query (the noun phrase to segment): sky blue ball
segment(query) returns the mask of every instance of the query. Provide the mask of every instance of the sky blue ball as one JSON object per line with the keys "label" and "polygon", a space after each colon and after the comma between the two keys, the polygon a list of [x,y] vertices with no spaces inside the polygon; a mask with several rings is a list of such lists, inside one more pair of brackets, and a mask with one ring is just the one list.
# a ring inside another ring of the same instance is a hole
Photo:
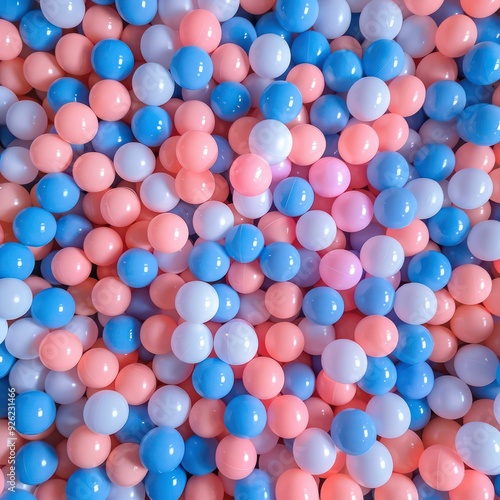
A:
{"label": "sky blue ball", "polygon": [[291,46],[291,53],[292,61],[296,64],[301,64],[306,63],[314,65],[321,68],[323,64],[330,52],[330,47],[327,39],[323,34],[316,31],[305,31],[296,36]]}
{"label": "sky blue ball", "polygon": [[172,470],[179,466],[184,455],[185,447],[184,441],[180,433],[175,429],[164,426],[160,426],[149,431],[143,438],[140,444],[139,452],[139,456],[142,463],[150,472],[157,473],[164,473]]}
{"label": "sky blue ball", "polygon": [[47,94],[47,100],[52,109],[56,112],[65,104],[71,102],[79,102],[89,106],[89,89],[81,82],[75,78],[67,77],[62,77],[54,81],[49,87]]}
{"label": "sky blue ball", "polygon": [[342,298],[337,291],[329,287],[323,286],[313,288],[306,293],[303,299],[303,304],[302,308],[304,314],[311,322],[322,325],[331,325],[337,322],[343,314],[344,310],[344,303]]}
{"label": "sky blue ball", "polygon": [[424,284],[434,291],[440,290],[446,286],[451,277],[452,268],[450,262],[447,257],[440,252],[434,251],[425,251],[413,256],[410,261],[408,268],[408,276],[410,281]]}
{"label": "sky blue ball", "polygon": [[158,264],[153,254],[146,250],[139,248],[133,248],[123,253],[119,258],[117,264],[117,270],[119,278],[128,286],[134,288],[141,288],[149,285],[156,277],[158,273]]}
{"label": "sky blue ball", "polygon": [[121,146],[134,140],[131,128],[124,121],[119,121],[111,122],[102,120],[99,122],[97,134],[91,142],[94,151],[105,155],[112,160],[116,152]]}
{"label": "sky blue ball", "polygon": [[238,293],[231,287],[223,283],[218,283],[213,285],[217,293],[219,300],[219,306],[215,315],[211,320],[218,323],[224,323],[234,318],[238,312],[240,307],[240,298]]}
{"label": "sky blue ball", "polygon": [[147,403],[140,405],[129,405],[129,414],[125,424],[115,435],[118,440],[122,443],[126,442],[130,442],[138,444],[142,441],[143,437],[151,430],[156,427],[150,418],[147,408]]}
{"label": "sky blue ball", "polygon": [[35,262],[33,254],[26,246],[16,242],[6,242],[0,246],[0,278],[16,278],[20,280],[24,280],[30,276],[34,268]]}
{"label": "sky blue ball", "polygon": [[228,364],[217,358],[207,358],[196,365],[192,374],[192,381],[194,389],[201,397],[209,399],[220,399],[228,394],[232,388],[234,381],[234,374],[231,368]]}
{"label": "sky blue ball", "polygon": [[500,20],[498,16],[489,16],[484,18],[474,18],[474,22],[477,28],[477,38],[476,43],[487,41],[499,43],[500,41]]}
{"label": "sky blue ball", "polygon": [[449,496],[448,492],[444,491],[440,491],[435,489],[430,486],[417,474],[412,479],[417,489],[418,497],[427,500],[449,500]]}
{"label": "sky blue ball", "polygon": [[76,307],[74,299],[69,292],[61,288],[49,288],[39,292],[34,296],[31,308],[31,316],[39,324],[51,329],[55,329],[60,328],[70,322],[74,315]]}
{"label": "sky blue ball", "polygon": [[222,31],[221,44],[232,43],[241,47],[248,53],[251,45],[257,37],[256,30],[254,26],[249,20],[238,16],[236,16],[226,21],[221,24]]}
{"label": "sky blue ball", "polygon": [[500,45],[492,41],[483,41],[475,44],[465,55],[463,59],[463,71],[466,78],[472,82],[481,85],[493,84],[500,79]]}
{"label": "sky blue ball", "polygon": [[213,70],[213,64],[211,59],[207,52],[200,48],[195,46],[184,46],[177,51],[172,58],[170,70],[174,81],[181,87],[190,90],[199,90],[206,86],[212,78]]}
{"label": "sky blue ball", "polygon": [[228,432],[236,437],[250,439],[256,437],[264,430],[267,420],[267,416],[266,409],[262,402],[256,397],[249,395],[239,395],[232,399],[227,405],[224,414],[224,422]]}
{"label": "sky blue ball", "polygon": [[350,455],[360,455],[368,451],[373,445],[377,437],[374,421],[366,412],[358,409],[346,409],[338,413],[334,418],[331,425],[330,434],[335,445],[342,451]]}
{"label": "sky blue ball", "polygon": [[274,488],[272,480],[269,474],[263,470],[258,469],[254,469],[248,476],[243,479],[236,481],[234,490],[235,498],[250,499],[268,499],[270,500],[274,498]]}
{"label": "sky blue ball", "polygon": [[196,278],[202,281],[209,282],[213,282],[218,281],[226,275],[229,269],[230,263],[230,259],[225,249],[221,244],[211,241],[207,241],[197,244],[191,251],[189,255],[188,262],[189,268]]}
{"label": "sky blue ball", "polygon": [[244,85],[237,82],[227,81],[218,84],[211,93],[210,102],[211,107],[216,116],[225,121],[232,122],[242,117],[247,115],[251,105],[250,93]]}
{"label": "sky blue ball", "polygon": [[314,201],[314,192],[308,181],[299,177],[289,177],[279,182],[274,191],[273,196],[273,200],[276,207],[282,214],[293,217],[297,217],[307,212],[311,207]]}
{"label": "sky blue ball", "polygon": [[91,60],[92,66],[97,75],[103,79],[109,79],[121,81],[130,75],[134,66],[134,57],[132,52],[128,45],[122,41],[117,39],[103,39],[96,43],[91,54]]}
{"label": "sky blue ball", "polygon": [[83,496],[89,500],[105,500],[107,499],[111,489],[111,483],[106,474],[104,467],[94,467],[96,468],[83,469],[79,469],[72,473],[67,482],[66,487],[67,500],[74,500],[81,499]]}
{"label": "sky blue ball", "polygon": [[343,49],[332,53],[328,56],[323,64],[322,70],[326,86],[330,89],[336,92],[347,92],[352,85],[363,76],[362,63],[360,59],[354,52]]}
{"label": "sky blue ball", "polygon": [[57,244],[63,248],[66,247],[76,247],[82,249],[85,238],[93,228],[92,222],[80,215],[70,213],[59,218],[57,222],[57,227],[55,237]]}
{"label": "sky blue ball", "polygon": [[393,40],[379,39],[367,46],[363,54],[362,61],[363,69],[366,76],[374,76],[379,78],[385,82],[399,76],[405,64],[405,55],[403,50],[399,44]]}
{"label": "sky blue ball", "polygon": [[376,395],[384,394],[392,390],[396,382],[397,375],[395,366],[389,357],[373,357],[367,356],[368,363],[366,372],[362,379],[358,381],[358,387],[369,394]]}
{"label": "sky blue ball", "polygon": [[408,180],[409,174],[409,165],[405,158],[399,153],[391,151],[378,152],[373,159],[369,163],[367,169],[367,177],[371,186],[380,191],[388,188],[397,187],[403,187]]}
{"label": "sky blue ball", "polygon": [[151,22],[154,18],[156,16],[158,4],[158,0],[115,0],[116,9],[123,20],[129,24],[139,26],[145,25]]}
{"label": "sky blue ball", "polygon": [[409,365],[413,365],[421,363],[427,360],[431,354],[434,346],[433,338],[428,329],[422,325],[412,325],[400,322],[397,326],[399,336],[397,345],[392,354],[399,360]]}
{"label": "sky blue ball", "polygon": [[410,426],[409,428],[414,431],[417,431],[422,429],[426,426],[429,421],[431,417],[431,411],[426,399],[414,399],[404,398],[405,402],[407,403],[410,410],[411,417]]}
{"label": "sky blue ball", "polygon": [[500,130],[498,126],[500,122],[500,107],[491,104],[481,103],[467,107],[457,119],[457,131],[460,138],[464,140],[480,146],[492,146],[496,144],[500,141]]}
{"label": "sky blue ball", "polygon": [[[63,32],[61,28],[53,24],[47,20],[40,9],[29,10],[20,20],[19,30],[22,40],[28,47],[36,51],[52,51],[62,36]],[[14,3],[16,2],[8,1],[5,3]]]}
{"label": "sky blue ball", "polygon": [[11,22],[15,22],[20,20],[25,14],[35,6],[34,0],[18,0],[14,1],[9,1],[3,2],[0,6],[0,18],[4,19]]}
{"label": "sky blue ball", "polygon": [[8,375],[11,369],[16,361],[16,357],[12,356],[5,346],[5,341],[0,344],[0,377],[2,378]]}
{"label": "sky blue ball", "polygon": [[218,154],[217,159],[214,164],[210,169],[213,174],[220,173],[227,171],[230,167],[234,159],[235,154],[230,146],[228,140],[218,135],[213,135],[218,147]]}
{"label": "sky blue ball", "polygon": [[120,315],[111,318],[106,324],[103,331],[103,339],[106,346],[111,352],[118,354],[127,354],[136,350],[140,345],[140,332],[141,322],[132,316]]}
{"label": "sky blue ball", "polygon": [[374,203],[374,214],[377,221],[385,227],[399,229],[408,226],[415,218],[417,210],[417,201],[413,194],[405,188],[394,187],[385,189],[379,193]]}
{"label": "sky blue ball", "polygon": [[396,386],[399,393],[406,399],[421,399],[426,397],[432,389],[434,384],[434,373],[431,367],[425,362],[412,365],[402,362],[396,364],[397,374],[397,379]]}
{"label": "sky blue ball", "polygon": [[229,256],[238,262],[245,263],[251,262],[258,258],[264,247],[264,238],[262,233],[259,228],[251,224],[240,224],[231,228],[226,235],[225,240],[225,248]]}
{"label": "sky blue ball", "polygon": [[145,106],[134,113],[131,123],[131,130],[137,141],[150,147],[159,147],[171,134],[173,125],[170,116],[163,108],[156,106]]}
{"label": "sky blue ball", "polygon": [[443,207],[437,214],[427,220],[427,225],[431,239],[437,244],[447,246],[454,246],[464,241],[469,233],[470,227],[470,220],[466,213],[462,210],[456,207]]}
{"label": "sky blue ball", "polygon": [[271,119],[279,121],[286,124],[296,118],[302,109],[302,97],[298,88],[292,83],[284,81],[275,81],[266,87],[262,93],[260,98],[259,105],[260,110],[265,119]]}
{"label": "sky blue ball", "polygon": [[432,83],[427,89],[423,109],[429,118],[439,121],[448,121],[454,119],[464,110],[466,103],[466,93],[463,87],[457,82],[449,80],[442,80]]}
{"label": "sky blue ball", "polygon": [[284,28],[293,33],[300,33],[310,29],[313,26],[317,19],[319,14],[319,5],[318,0],[277,0],[275,10],[278,21]]}
{"label": "sky blue ball", "polygon": [[52,270],[52,262],[54,258],[57,253],[57,250],[52,251],[45,257],[41,260],[40,269],[41,276],[52,285],[62,285],[54,276]]}
{"label": "sky blue ball", "polygon": [[466,96],[466,107],[476,104],[482,103],[486,103],[491,104],[493,95],[494,89],[492,85],[478,85],[469,81],[468,79],[464,78],[458,83],[464,89]]}
{"label": "sky blue ball", "polygon": [[194,435],[185,440],[185,452],[181,464],[185,471],[193,475],[198,476],[208,474],[214,471],[216,467],[215,455],[218,442],[216,438],[204,438]]}
{"label": "sky blue ball", "polygon": [[425,145],[416,152],[414,160],[414,166],[421,177],[429,178],[438,181],[444,180],[452,173],[455,166],[455,157],[452,149],[445,144],[433,143]]}
{"label": "sky blue ball", "polygon": [[283,367],[285,378],[284,386],[281,392],[285,394],[293,395],[303,400],[310,398],[313,395],[315,387],[315,375],[313,370],[306,364],[299,362],[291,362],[285,364]]}
{"label": "sky blue ball", "polygon": [[183,468],[179,466],[173,470],[163,473],[159,473],[149,472],[145,479],[145,489],[150,500],[163,500],[167,498],[170,500],[178,500],[181,496],[185,488],[187,480],[186,473]]}
{"label": "sky blue ball", "polygon": [[71,210],[78,203],[80,196],[80,190],[72,177],[62,172],[45,174],[43,178],[38,182],[36,192],[36,197],[42,208],[52,213],[62,213]]}
{"label": "sky blue ball", "polygon": [[310,123],[320,129],[324,134],[329,135],[336,134],[345,128],[350,116],[345,100],[336,95],[328,94],[327,95],[323,95],[313,102],[310,111]]}
{"label": "sky blue ball", "polygon": [[387,315],[392,309],[394,304],[395,292],[394,288],[390,282],[384,278],[374,277],[369,277],[360,281],[356,287],[354,294],[354,300],[357,308],[365,315]]}
{"label": "sky blue ball", "polygon": [[22,434],[32,435],[41,433],[48,429],[54,421],[56,416],[56,407],[54,401],[44,392],[35,390],[24,392],[16,396],[15,404],[16,406],[16,430]]}
{"label": "sky blue ball", "polygon": [[28,246],[39,247],[47,244],[55,237],[57,225],[54,216],[48,211],[42,208],[36,207],[29,207],[18,212],[13,221],[12,228],[15,236],[20,243]]}
{"label": "sky blue ball", "polygon": [[296,275],[300,267],[300,256],[297,250],[293,245],[283,242],[273,242],[264,248],[260,255],[260,267],[265,276],[274,281],[279,282],[288,281]]}
{"label": "sky blue ball", "polygon": [[273,11],[263,14],[257,21],[255,25],[256,31],[258,37],[265,34],[275,34],[279,36],[285,40],[289,45],[292,43],[293,35],[290,31],[284,28],[279,22],[276,15],[276,13],[273,9]]}
{"label": "sky blue ball", "polygon": [[32,441],[23,445],[19,450],[16,459],[18,474],[18,478],[22,483],[30,485],[38,485],[48,480],[55,473],[58,463],[58,458],[54,447],[46,442],[40,441]]}

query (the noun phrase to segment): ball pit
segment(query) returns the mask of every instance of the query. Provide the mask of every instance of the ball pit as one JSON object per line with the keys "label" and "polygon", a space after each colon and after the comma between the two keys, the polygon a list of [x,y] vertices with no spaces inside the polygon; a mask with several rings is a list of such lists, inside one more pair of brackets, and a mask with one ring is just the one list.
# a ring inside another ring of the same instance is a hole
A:
{"label": "ball pit", "polygon": [[0,467],[0,500],[200,500],[341,500],[500,499],[500,0],[4,0],[0,2]]}

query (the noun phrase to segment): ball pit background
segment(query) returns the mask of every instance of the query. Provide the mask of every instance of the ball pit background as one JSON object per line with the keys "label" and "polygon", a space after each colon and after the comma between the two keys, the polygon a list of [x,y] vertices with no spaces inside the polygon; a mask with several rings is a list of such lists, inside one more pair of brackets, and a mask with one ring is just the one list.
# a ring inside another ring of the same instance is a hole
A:
{"label": "ball pit background", "polygon": [[[409,499],[489,500],[500,494],[500,24],[497,0],[5,0],[0,3],[0,431],[0,499],[253,499]],[[15,404],[8,405],[9,388],[15,389]]]}

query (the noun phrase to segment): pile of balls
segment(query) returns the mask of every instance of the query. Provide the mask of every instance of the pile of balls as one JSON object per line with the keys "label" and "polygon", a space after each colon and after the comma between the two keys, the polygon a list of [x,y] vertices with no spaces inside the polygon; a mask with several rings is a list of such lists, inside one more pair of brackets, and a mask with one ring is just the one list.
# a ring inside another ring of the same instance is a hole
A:
{"label": "pile of balls", "polygon": [[0,0],[0,466],[0,500],[221,500],[233,497],[240,500],[492,500],[500,485],[500,0]]}

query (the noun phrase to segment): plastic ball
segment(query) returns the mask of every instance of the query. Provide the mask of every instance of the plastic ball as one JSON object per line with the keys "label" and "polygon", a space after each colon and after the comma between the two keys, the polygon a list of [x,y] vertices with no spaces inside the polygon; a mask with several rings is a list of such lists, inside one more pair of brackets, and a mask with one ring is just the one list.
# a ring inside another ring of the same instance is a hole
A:
{"label": "plastic ball", "polygon": [[210,99],[210,104],[215,114],[220,118],[225,121],[233,122],[239,118],[246,116],[250,108],[251,101],[249,92],[243,84],[236,82],[227,81],[218,84],[212,92]]}
{"label": "plastic ball", "polygon": [[55,329],[60,328],[67,324],[73,318],[75,311],[75,302],[72,296],[65,290],[57,288],[49,288],[39,292],[33,299],[31,310],[31,314],[34,320],[40,324],[49,328]]}
{"label": "plastic ball", "polygon": [[161,426],[165,425],[174,428],[181,426],[187,420],[191,406],[191,400],[187,392],[180,387],[173,385],[166,385],[156,390],[151,397],[148,403],[148,413],[151,419],[156,425]]}
{"label": "plastic ball", "polygon": [[195,435],[188,438],[185,443],[185,452],[181,463],[183,468],[189,473],[195,476],[200,476],[211,473],[216,468],[215,455],[218,441],[215,438],[207,439]]}
{"label": "plastic ball", "polygon": [[227,274],[229,267],[229,258],[223,246],[218,243],[210,241],[206,241],[195,246],[189,255],[189,267],[194,276],[201,281],[210,282],[217,281]]}
{"label": "plastic ball", "polygon": [[403,23],[403,16],[401,10],[398,5],[390,0],[373,0],[365,5],[361,11],[359,22],[360,31],[367,40],[372,41],[382,39],[394,39],[400,31]]}
{"label": "plastic ball", "polygon": [[493,183],[489,175],[485,172],[476,168],[465,168],[453,174],[450,179],[447,192],[450,200],[454,205],[462,209],[476,209],[488,202],[493,192]]}
{"label": "plastic ball", "polygon": [[411,414],[408,406],[403,398],[395,394],[389,393],[374,396],[368,403],[366,409],[366,413],[371,416],[374,422],[378,435],[387,438],[396,438],[401,436],[409,429]]}
{"label": "plastic ball", "polygon": [[285,40],[276,34],[270,33],[259,35],[252,43],[249,50],[249,60],[251,67],[256,74],[265,78],[276,78],[282,75],[288,67],[291,61],[291,51],[289,46]]}
{"label": "plastic ball", "polygon": [[264,471],[259,469],[255,469],[245,478],[241,479],[236,482],[234,492],[236,497],[237,496],[252,498],[257,498],[260,496],[261,498],[272,497],[274,491],[270,475]]}
{"label": "plastic ball", "polygon": [[7,242],[0,246],[0,278],[13,278],[21,280],[24,280],[30,276],[34,268],[35,260],[31,251],[25,246],[19,243],[13,242]]}
{"label": "plastic ball", "polygon": [[233,319],[222,325],[217,331],[213,339],[215,352],[222,361],[231,365],[242,365],[249,362],[256,355],[258,344],[258,338],[254,328],[250,324],[243,320],[239,319]]}
{"label": "plastic ball", "polygon": [[402,247],[398,241],[389,236],[381,235],[370,237],[363,245],[360,252],[360,260],[363,267],[370,275],[382,278],[387,278],[397,273],[402,267],[404,260],[404,252]]}
{"label": "plastic ball", "polygon": [[402,188],[407,183],[409,175],[409,167],[408,163],[402,155],[396,152],[387,151],[378,153],[369,163],[367,169],[367,177],[371,185],[376,189],[382,191],[388,188]]}
{"label": "plastic ball", "polygon": [[211,285],[198,281],[192,281],[180,287],[176,295],[175,302],[176,310],[183,319],[196,323],[204,323],[212,319],[219,307],[219,303],[218,296],[215,289]]}
{"label": "plastic ball", "polygon": [[372,76],[367,76],[356,81],[348,90],[346,103],[350,113],[355,118],[361,121],[372,121],[382,116],[388,109],[390,98],[390,93],[388,88],[384,81],[379,78]]}
{"label": "plastic ball", "polygon": [[409,365],[400,361],[396,366],[398,375],[396,386],[399,392],[404,398],[415,399],[420,399],[425,397],[431,392],[434,385],[434,374],[428,363],[424,362],[414,365]]}
{"label": "plastic ball", "polygon": [[108,79],[122,81],[132,73],[134,60],[133,54],[129,46],[122,41],[110,38],[99,41],[94,47],[92,51],[91,58],[92,66],[95,72],[103,79]]}
{"label": "plastic ball", "polygon": [[183,47],[176,51],[171,61],[170,71],[175,82],[183,88],[190,90],[199,90],[209,83],[213,73],[213,63],[206,51],[193,45]]}
{"label": "plastic ball", "polygon": [[0,172],[7,181],[20,184],[27,184],[33,181],[36,177],[36,172],[37,168],[31,160],[30,155],[30,151],[26,148],[18,146],[12,146],[3,151],[0,157]]}
{"label": "plastic ball", "polygon": [[227,405],[224,414],[224,422],[227,429],[230,434],[237,437],[250,439],[255,437],[263,432],[267,421],[267,417],[265,408],[261,401],[253,396],[249,395],[239,395],[232,399]]}
{"label": "plastic ball", "polygon": [[374,203],[374,214],[377,220],[384,226],[388,228],[399,229],[408,226],[414,220],[417,209],[417,201],[411,192],[405,188],[394,187],[383,190],[377,197]]}
{"label": "plastic ball", "polygon": [[227,395],[233,387],[234,380],[234,376],[230,366],[219,359],[213,358],[208,358],[199,363],[195,368],[192,374],[192,381],[195,391],[202,397],[210,399],[220,399]]}
{"label": "plastic ball", "polygon": [[456,129],[460,138],[475,145],[486,146],[491,146],[497,143],[499,132],[496,127],[499,119],[499,107],[494,105],[485,103],[481,103],[466,107],[462,114],[458,117]]}
{"label": "plastic ball", "polygon": [[365,374],[367,367],[367,360],[366,355],[360,345],[353,341],[348,339],[337,339],[326,346],[321,356],[321,365],[326,374],[333,380],[339,383],[349,384],[358,382]]}
{"label": "plastic ball", "polygon": [[349,117],[349,111],[344,100],[338,96],[334,95],[322,95],[312,103],[310,114],[310,120],[311,124],[317,127],[325,134],[335,134],[341,131],[347,124]]}
{"label": "plastic ball", "polygon": [[159,147],[164,141],[170,137],[172,130],[172,122],[168,113],[161,107],[148,105],[135,112],[131,124],[131,129],[136,139],[143,144],[150,147]]}
{"label": "plastic ball", "polygon": [[117,264],[117,270],[119,278],[128,286],[134,288],[141,288],[150,284],[158,274],[158,264],[153,254],[145,250],[138,248],[128,250],[119,257]]}
{"label": "plastic ball", "polygon": [[16,461],[19,466],[19,481],[25,484],[32,485],[37,485],[45,482],[53,475],[56,470],[58,463],[56,452],[53,446],[42,441],[33,441],[27,443],[20,448],[16,457]]}
{"label": "plastic ball", "polygon": [[45,17],[43,10],[32,9],[28,12],[20,19],[19,32],[23,41],[27,46],[36,51],[49,51],[54,49],[62,34],[62,29],[51,22]]}
{"label": "plastic ball", "polygon": [[[428,485],[440,491],[449,491],[454,489],[461,483],[464,477],[464,465],[460,457],[456,451],[444,445],[433,445],[426,448],[422,454],[419,461],[419,471],[422,478]],[[446,466],[446,472],[443,470]]]}
{"label": "plastic ball", "polygon": [[486,346],[471,344],[460,348],[454,358],[454,367],[458,377],[470,386],[482,387],[487,385],[495,380],[497,371],[498,361],[494,352]]}
{"label": "plastic ball", "polygon": [[312,210],[302,215],[297,222],[296,231],[297,239],[302,246],[308,250],[317,251],[328,248],[334,242],[337,232],[337,228],[334,219],[328,214],[319,210]]}
{"label": "plastic ball", "polygon": [[262,93],[259,102],[259,108],[265,119],[270,120],[275,120],[286,124],[295,119],[301,111],[303,101],[299,89],[293,83],[281,81],[276,81],[267,86]]}
{"label": "plastic ball", "polygon": [[184,441],[178,431],[170,427],[160,426],[149,431],[143,438],[140,443],[139,454],[142,464],[151,472],[164,473],[175,469],[181,462],[184,455],[185,447]]}
{"label": "plastic ball", "polygon": [[370,277],[362,280],[357,284],[354,295],[354,299],[357,307],[363,314],[370,315],[374,314],[381,315],[386,315],[392,310],[394,302],[395,292],[394,288],[389,281],[383,278],[374,277]]}
{"label": "plastic ball", "polygon": [[140,344],[140,322],[134,317],[125,315],[122,315],[111,318],[106,324],[103,331],[103,340],[107,348],[112,352],[116,354],[127,354],[132,352],[138,348]]}
{"label": "plastic ball", "polygon": [[300,256],[297,250],[290,244],[282,242],[274,242],[264,248],[260,255],[260,264],[263,274],[274,281],[281,282],[288,281],[296,275],[300,267]]}
{"label": "plastic ball", "polygon": [[463,210],[456,207],[442,207],[437,214],[428,219],[428,228],[431,239],[437,244],[445,246],[455,246],[463,241],[467,238],[470,228],[470,221],[467,215]]}
{"label": "plastic ball", "polygon": [[407,283],[399,288],[396,292],[394,306],[394,310],[399,319],[407,323],[415,325],[426,323],[434,316],[437,310],[437,301],[434,292],[428,287],[420,283]]}
{"label": "plastic ball", "polygon": [[325,59],[322,68],[326,86],[330,89],[336,92],[346,92],[351,88],[353,84],[361,78],[363,73],[361,60],[353,51],[343,49],[333,52]]}
{"label": "plastic ball", "polygon": [[456,419],[461,418],[470,410],[472,403],[472,394],[465,382],[458,378],[450,375],[444,375],[436,379],[432,390],[426,398],[432,411],[442,418],[451,419]]}
{"label": "plastic ball", "polygon": [[313,370],[305,364],[297,362],[291,362],[285,364],[283,368],[285,377],[285,382],[282,391],[283,394],[291,394],[296,396],[303,400],[306,400],[311,397],[314,391],[315,383],[315,378]]}
{"label": "plastic ball", "polygon": [[349,455],[362,455],[372,448],[376,440],[376,429],[372,418],[366,412],[356,409],[347,409],[339,412],[332,421],[330,433],[334,443],[340,450]]}
{"label": "plastic ball", "polygon": [[359,165],[366,164],[375,157],[380,145],[380,140],[375,130],[369,125],[365,123],[355,123],[344,129],[339,139],[338,146],[338,151],[342,159],[346,162],[355,165]]}
{"label": "plastic ball", "polygon": [[[251,22],[243,17],[235,16],[221,24],[221,44],[231,43],[240,46],[247,54],[251,45],[257,37],[256,29]],[[216,28],[213,32],[217,32]]]}
{"label": "plastic ball", "polygon": [[302,178],[296,177],[288,177],[280,182],[276,187],[274,191],[273,198],[275,204],[278,210],[285,215],[292,216],[298,216],[302,215],[310,209],[314,200],[314,193],[310,184]]}
{"label": "plastic ball", "polygon": [[449,260],[442,253],[432,250],[416,254],[410,261],[408,268],[408,276],[410,280],[427,286],[433,291],[439,290],[445,287],[448,283],[452,274],[452,269]]}
{"label": "plastic ball", "polygon": [[107,499],[111,489],[111,483],[107,477],[104,470],[99,467],[93,467],[86,469],[78,469],[70,475],[66,484],[66,494],[68,498],[77,498],[80,491],[92,491],[92,494],[95,500],[102,500]]}
{"label": "plastic ball", "polygon": [[258,258],[264,246],[264,238],[261,231],[253,225],[247,224],[241,224],[235,226],[228,231],[225,237],[225,248],[229,256],[238,262],[245,263],[251,262]]}
{"label": "plastic ball", "polygon": [[207,358],[212,350],[213,344],[213,337],[208,327],[202,324],[198,324],[185,322],[180,324],[174,331],[171,338],[171,346],[173,354],[181,361],[188,363],[198,363]]}
{"label": "plastic ball", "polygon": [[222,474],[229,479],[238,480],[245,478],[254,470],[257,459],[255,448],[250,440],[229,435],[223,438],[218,444],[216,452],[216,461],[217,467]]}
{"label": "plastic ball", "polygon": [[22,434],[33,435],[43,432],[49,428],[55,420],[56,412],[56,408],[53,400],[44,392],[35,390],[25,392],[16,396],[16,430]]}
{"label": "plastic ball", "polygon": [[[328,41],[322,32],[314,30],[316,31],[306,31],[298,34],[293,41],[291,47],[291,53],[292,61],[296,64],[306,63],[313,64],[320,67],[330,52]],[[336,29],[331,27],[325,29]]]}
{"label": "plastic ball", "polygon": [[500,259],[500,252],[497,243],[497,236],[500,232],[500,224],[494,220],[481,221],[472,228],[467,238],[467,247],[474,257],[486,261],[492,261]]}
{"label": "plastic ball", "polygon": [[166,493],[170,498],[178,500],[182,495],[182,493],[186,485],[187,479],[186,473],[182,467],[179,466],[170,471],[162,473],[149,473],[145,479],[145,489],[146,493],[151,500],[160,500]]}
{"label": "plastic ball", "polygon": [[358,387],[366,393],[374,395],[381,395],[387,393],[393,389],[396,383],[397,373],[393,362],[386,356],[372,357],[367,355],[367,368],[364,376],[358,383]]}
{"label": "plastic ball", "polygon": [[85,405],[83,412],[83,416],[85,423],[90,430],[99,434],[110,435],[116,433],[124,426],[129,414],[129,407],[125,398],[119,392],[108,390],[102,390],[90,396]]}
{"label": "plastic ball", "polygon": [[36,207],[29,207],[20,211],[13,220],[13,230],[14,234],[20,243],[28,246],[39,247],[43,246],[49,243],[55,236],[57,227],[55,219],[51,213],[44,209]]}
{"label": "plastic ball", "polygon": [[308,179],[315,193],[324,197],[335,197],[345,192],[351,180],[351,174],[346,164],[338,158],[325,156],[317,161],[309,168]]}
{"label": "plastic ball", "polygon": [[272,205],[273,199],[271,191],[269,189],[260,195],[254,196],[246,196],[242,195],[236,191],[233,194],[233,200],[234,206],[237,212],[244,217],[251,219],[260,218],[268,212]]}
{"label": "plastic ball", "polygon": [[489,41],[485,41],[476,44],[466,53],[463,62],[463,70],[466,77],[473,83],[480,85],[486,85],[494,83],[499,77],[498,61],[500,57],[500,52],[497,44]]}
{"label": "plastic ball", "polygon": [[434,345],[433,337],[427,328],[421,325],[413,325],[402,323],[397,325],[398,331],[398,343],[393,353],[398,360],[411,365],[420,363],[426,361],[432,353]]}
{"label": "plastic ball", "polygon": [[321,325],[331,325],[337,322],[341,317],[344,311],[344,301],[338,292],[328,287],[317,287],[308,291],[305,295],[303,301],[303,310],[305,317],[313,323]]}
{"label": "plastic ball", "polygon": [[242,155],[235,159],[230,168],[229,173],[229,180],[234,190],[242,195],[251,197],[261,195],[267,191],[271,184],[272,180],[272,171],[267,161],[262,157],[256,154],[251,153]]}
{"label": "plastic ball", "polygon": [[249,147],[251,152],[260,156],[271,165],[278,164],[286,159],[290,153],[292,148],[292,137],[288,128],[282,123],[276,119],[267,119],[260,122],[255,125],[252,130],[249,137]]}

